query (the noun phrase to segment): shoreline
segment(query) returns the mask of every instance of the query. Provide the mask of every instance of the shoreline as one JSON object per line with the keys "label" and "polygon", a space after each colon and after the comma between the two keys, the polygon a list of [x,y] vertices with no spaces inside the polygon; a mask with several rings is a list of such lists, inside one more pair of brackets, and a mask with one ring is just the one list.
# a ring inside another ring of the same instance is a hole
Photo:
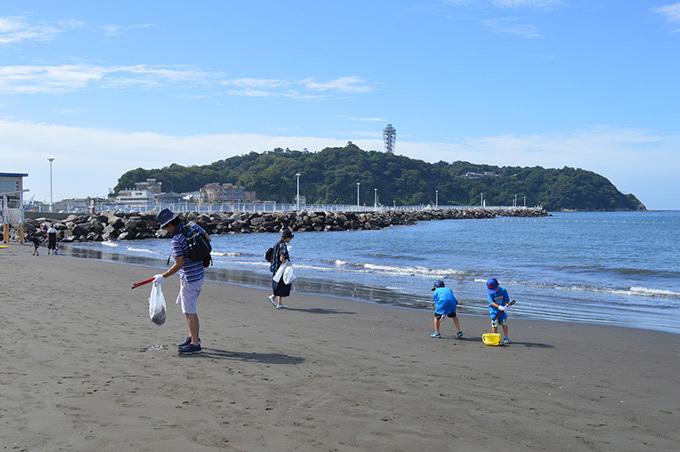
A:
{"label": "shoreline", "polygon": [[481,341],[481,334],[489,331],[488,318],[459,314],[465,340],[457,340],[451,321],[442,326],[443,340],[429,339],[431,313],[331,297],[294,293],[288,301],[289,310],[275,310],[266,299],[269,291],[206,281],[198,305],[205,353],[188,357],[176,355],[174,343],[186,335],[186,322],[175,303],[178,281],[173,277],[162,286],[168,306],[168,322],[157,328],[148,318],[147,289],[130,289],[132,283],[152,276],[138,266],[85,259],[31,257],[29,248],[12,245],[0,251],[6,297],[0,324],[6,336],[0,347],[5,356],[0,375],[4,393],[0,427],[1,445],[29,451],[116,450],[158,451],[279,450],[319,451],[514,450],[578,451],[583,450],[676,450],[680,435],[676,427],[679,411],[678,335],[654,331],[582,324],[509,319],[511,346],[487,347]]}
{"label": "shoreline", "polygon": [[[411,309],[421,312],[429,312],[429,307],[418,306],[430,301],[429,292],[424,294],[411,294],[384,287],[371,286],[362,284],[354,284],[350,287],[341,282],[330,279],[313,279],[301,278],[293,288],[293,293],[334,297],[397,308]],[[165,262],[155,257],[137,256],[119,253],[72,248],[69,243],[62,250],[62,257],[98,260],[114,263],[140,265],[158,269],[165,268]],[[512,312],[512,318],[548,322],[571,323],[617,327],[680,334],[680,330],[661,329],[655,324],[644,324],[647,328],[623,322],[615,324],[606,319],[589,319],[585,314],[579,317],[572,315],[566,318],[563,314],[551,316],[547,315],[542,316],[534,312],[525,315],[521,308]],[[239,285],[248,288],[269,290],[269,275],[250,271],[227,268],[209,267],[205,278],[214,282]],[[471,300],[459,299],[467,308],[468,313],[484,318],[489,317],[485,302],[475,303]],[[110,255],[110,260],[103,256]]]}

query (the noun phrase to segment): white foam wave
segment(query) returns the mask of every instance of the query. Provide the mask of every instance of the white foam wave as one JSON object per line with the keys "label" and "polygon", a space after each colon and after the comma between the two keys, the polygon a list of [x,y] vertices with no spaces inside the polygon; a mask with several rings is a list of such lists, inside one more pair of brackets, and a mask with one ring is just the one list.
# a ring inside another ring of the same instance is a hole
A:
{"label": "white foam wave", "polygon": [[672,298],[680,298],[680,292],[665,290],[652,289],[643,287],[636,286],[632,286],[629,290],[630,294],[638,295],[656,297],[656,296]]}
{"label": "white foam wave", "polygon": [[126,247],[126,249],[130,251],[141,252],[149,253],[153,253],[154,252],[150,249],[146,248],[138,248],[130,246]]}
{"label": "white foam wave", "polygon": [[111,241],[104,241],[100,243],[104,246],[113,247],[118,247],[119,245],[118,243]]}

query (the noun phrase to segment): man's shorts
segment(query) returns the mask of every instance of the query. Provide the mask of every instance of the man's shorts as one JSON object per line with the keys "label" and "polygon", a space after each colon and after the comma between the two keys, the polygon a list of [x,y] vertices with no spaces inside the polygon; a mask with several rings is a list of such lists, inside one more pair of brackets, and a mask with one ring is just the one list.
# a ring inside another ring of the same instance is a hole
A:
{"label": "man's shorts", "polygon": [[199,294],[200,294],[204,278],[196,281],[188,282],[185,275],[180,275],[180,291],[178,295],[176,303],[181,305],[182,312],[186,314],[197,314],[196,305]]}
{"label": "man's shorts", "polygon": [[[435,313],[434,316],[436,319],[441,320],[441,319],[444,315],[445,314],[441,314]],[[456,313],[454,312],[455,313],[446,314],[446,316],[450,318],[454,318],[456,317]]]}

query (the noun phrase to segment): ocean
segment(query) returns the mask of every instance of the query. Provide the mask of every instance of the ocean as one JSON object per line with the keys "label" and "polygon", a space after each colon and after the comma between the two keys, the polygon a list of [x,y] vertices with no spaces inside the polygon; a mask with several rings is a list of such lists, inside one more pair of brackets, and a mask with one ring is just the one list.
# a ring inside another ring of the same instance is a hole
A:
{"label": "ocean", "polygon": [[[329,295],[404,308],[432,311],[431,287],[436,279],[443,279],[461,303],[463,315],[489,316],[485,282],[490,277],[496,277],[516,303],[508,312],[509,318],[592,323],[662,331],[680,334],[680,263],[676,247],[680,237],[680,212],[567,212],[541,218],[499,218],[487,220],[440,220],[370,231],[296,232],[289,247],[297,278],[288,304],[294,306],[295,292]],[[266,249],[277,241],[279,234],[235,234],[212,236],[214,266],[207,270],[207,279],[262,288],[270,287],[271,274],[263,257]],[[60,245],[66,255],[165,268],[171,244],[168,239],[148,239],[139,241],[75,243]],[[149,269],[148,278],[158,270]],[[263,293],[262,300],[253,300],[268,303]]]}

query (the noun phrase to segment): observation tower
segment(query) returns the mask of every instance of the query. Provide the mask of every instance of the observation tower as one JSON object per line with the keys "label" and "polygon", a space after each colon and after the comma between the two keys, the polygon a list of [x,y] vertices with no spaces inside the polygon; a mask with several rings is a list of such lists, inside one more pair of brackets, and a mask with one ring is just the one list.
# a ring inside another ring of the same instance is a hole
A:
{"label": "observation tower", "polygon": [[396,130],[391,124],[387,124],[383,131],[383,135],[385,148],[386,152],[394,153],[394,149],[396,141]]}

